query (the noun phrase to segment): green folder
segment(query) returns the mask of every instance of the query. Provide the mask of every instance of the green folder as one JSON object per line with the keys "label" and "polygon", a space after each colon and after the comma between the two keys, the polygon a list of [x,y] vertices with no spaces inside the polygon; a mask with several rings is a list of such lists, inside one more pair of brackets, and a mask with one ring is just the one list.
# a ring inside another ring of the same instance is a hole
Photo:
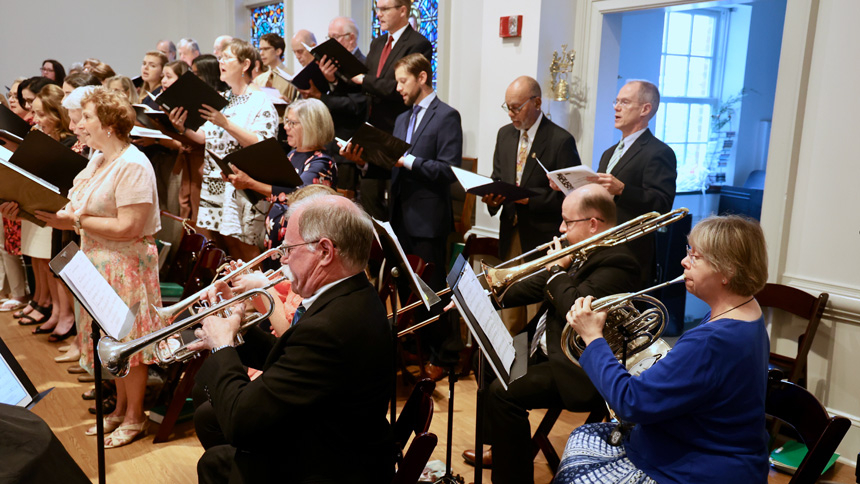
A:
{"label": "green folder", "polygon": [[[807,447],[803,444],[793,440],[787,442],[781,447],[774,450],[770,455],[769,461],[774,468],[780,471],[793,475],[805,457],[808,451]],[[840,454],[834,453],[822,472],[822,475],[834,465]]]}

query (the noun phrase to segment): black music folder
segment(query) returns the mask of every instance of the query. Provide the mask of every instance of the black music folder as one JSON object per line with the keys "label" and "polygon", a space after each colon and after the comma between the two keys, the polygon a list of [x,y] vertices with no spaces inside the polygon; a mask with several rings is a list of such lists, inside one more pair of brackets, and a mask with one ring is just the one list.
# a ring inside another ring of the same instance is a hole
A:
{"label": "black music folder", "polygon": [[179,142],[188,146],[203,146],[199,143],[192,140],[183,134],[180,134],[170,122],[168,114],[162,111],[155,110],[144,104],[136,104],[132,105],[135,110],[137,123],[146,128],[159,131],[163,134]]}
{"label": "black music folder", "polygon": [[144,82],[141,76],[137,76],[131,79],[133,86],[138,89],[142,87]]}
{"label": "black music folder", "polygon": [[333,61],[337,67],[338,71],[348,79],[360,74],[365,74],[368,70],[366,66],[336,40],[332,38],[318,45],[309,51],[318,61],[324,56]]}
{"label": "black music folder", "polygon": [[73,151],[68,147],[40,131],[32,131],[24,139],[18,148],[10,158],[9,162],[16,165],[24,170],[58,188],[60,195],[66,196],[73,184],[74,178],[89,164],[87,158]]}
{"label": "black music folder", "polygon": [[168,112],[177,107],[184,107],[188,113],[185,125],[186,129],[197,130],[205,123],[199,112],[203,104],[207,104],[215,109],[220,110],[227,106],[228,102],[224,97],[192,72],[188,71],[184,74],[167,89],[155,98],[155,102],[161,106]]}
{"label": "black music folder", "polygon": [[[222,158],[214,154],[211,150],[207,150],[214,161],[226,175],[234,173],[228,164],[232,164],[252,178],[258,181],[276,186],[287,187],[297,187],[303,184],[302,180],[292,165],[289,159],[276,138],[268,138],[259,142],[231,153]],[[252,190],[237,190],[254,205],[265,197]]]}
{"label": "black music folder", "polygon": [[15,134],[11,132],[4,129],[0,129],[0,146],[8,150],[13,152],[17,150],[23,140],[22,138]]}
{"label": "black music folder", "polygon": [[0,104],[0,128],[9,132],[23,139],[31,129],[30,124],[17,115],[9,108],[2,104]]}
{"label": "black music folder", "polygon": [[0,201],[14,201],[18,203],[19,209],[18,217],[43,227],[47,224],[35,217],[35,211],[40,210],[48,212],[56,212],[65,206],[69,201],[66,197],[60,194],[60,190],[55,186],[25,170],[11,162],[0,158]]}
{"label": "black music folder", "polygon": [[405,155],[410,146],[410,144],[367,123],[365,123],[356,130],[349,142],[355,145],[363,147],[362,160],[378,166],[387,170],[391,170],[400,158]]}
{"label": "black music folder", "polygon": [[298,89],[305,90],[310,88],[310,82],[313,81],[314,86],[323,93],[328,92],[328,80],[326,79],[319,66],[316,62],[311,62],[298,73],[293,78],[290,82]]}
{"label": "black music folder", "polygon": [[381,247],[386,261],[386,266],[389,268],[397,267],[399,271],[399,278],[405,278],[412,291],[423,303],[428,311],[431,307],[441,301],[440,297],[413,270],[402,247],[389,222],[381,222],[375,219],[371,218],[377,240]]}
{"label": "black music folder", "polygon": [[474,338],[503,387],[507,389],[510,383],[526,374],[528,359],[528,334],[524,332],[512,337],[507,329],[471,267],[463,256],[459,254],[447,278],[447,282],[453,293],[452,299]]}
{"label": "black music folder", "polygon": [[465,170],[455,167],[451,167],[454,173],[460,183],[467,192],[479,196],[491,194],[504,196],[507,201],[515,201],[532,197],[537,194],[533,190],[497,180]]}

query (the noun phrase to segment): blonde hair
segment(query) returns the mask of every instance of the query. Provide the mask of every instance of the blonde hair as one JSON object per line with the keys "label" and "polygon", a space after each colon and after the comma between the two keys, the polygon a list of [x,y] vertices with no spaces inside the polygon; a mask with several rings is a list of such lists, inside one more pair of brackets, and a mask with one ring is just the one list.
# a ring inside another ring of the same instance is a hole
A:
{"label": "blonde hair", "polygon": [[334,138],[335,134],[333,122],[330,112],[324,103],[319,100],[314,98],[297,100],[289,106],[284,118],[290,111],[294,112],[302,126],[302,140],[300,144],[306,147],[317,149],[321,149]]}
{"label": "blonde hair", "polygon": [[53,84],[49,84],[42,88],[36,96],[42,103],[42,108],[46,115],[48,117],[54,121],[56,125],[54,129],[58,139],[62,140],[74,134],[69,129],[70,120],[67,109],[62,105],[64,93],[60,87]]}
{"label": "blonde hair", "polygon": [[763,232],[758,222],[750,218],[734,215],[710,216],[699,222],[692,230],[688,237],[688,243],[709,263],[729,281],[727,287],[729,291],[742,296],[752,296],[764,288],[768,277],[766,244]]}
{"label": "blonde hair", "polygon": [[132,81],[128,77],[119,75],[121,76],[114,76],[106,79],[104,83],[105,87],[110,88],[111,83],[116,82],[121,83],[122,89],[122,93],[126,95],[130,103],[134,104],[139,102],[139,97],[136,89]]}

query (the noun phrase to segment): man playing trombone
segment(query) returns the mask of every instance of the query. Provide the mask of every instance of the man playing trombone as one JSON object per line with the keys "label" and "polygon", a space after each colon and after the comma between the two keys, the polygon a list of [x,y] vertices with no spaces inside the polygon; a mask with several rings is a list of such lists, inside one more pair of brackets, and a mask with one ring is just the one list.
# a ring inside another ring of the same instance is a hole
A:
{"label": "man playing trombone", "polygon": [[[212,352],[196,376],[197,390],[209,399],[196,410],[195,425],[207,422],[220,430],[221,442],[209,435],[197,469],[200,482],[276,482],[376,482],[389,480],[393,474],[393,445],[386,413],[391,392],[392,342],[383,305],[364,274],[374,232],[368,215],[350,201],[337,195],[304,199],[292,206],[285,237],[282,262],[289,265],[292,276],[292,290],[304,298],[289,329],[279,339],[255,327],[245,333],[243,346],[234,345],[243,313],[242,304],[236,305],[228,318],[208,317],[197,331],[201,348]],[[264,370],[260,377],[250,382],[244,365]],[[210,290],[232,296],[225,284]]]}
{"label": "man playing trombone", "polygon": [[[526,327],[530,337],[528,370],[524,376],[512,382],[506,391],[498,380],[490,384],[485,407],[486,429],[493,450],[483,453],[483,465],[492,467],[493,483],[533,483],[533,462],[528,409],[560,407],[577,412],[587,412],[605,405],[582,368],[568,360],[561,348],[561,333],[566,323],[565,315],[577,298],[591,295],[596,298],[635,290],[639,282],[640,266],[627,247],[619,245],[595,250],[579,268],[571,267],[570,255],[549,263],[547,269],[512,286],[504,296],[504,304],[516,306],[543,302],[537,314]],[[614,227],[616,223],[616,207],[609,192],[598,184],[589,184],[574,191],[565,198],[562,207],[562,221],[558,230],[571,246]],[[463,455],[467,462],[474,463],[475,453],[467,450]],[[562,248],[558,242],[552,251]]]}

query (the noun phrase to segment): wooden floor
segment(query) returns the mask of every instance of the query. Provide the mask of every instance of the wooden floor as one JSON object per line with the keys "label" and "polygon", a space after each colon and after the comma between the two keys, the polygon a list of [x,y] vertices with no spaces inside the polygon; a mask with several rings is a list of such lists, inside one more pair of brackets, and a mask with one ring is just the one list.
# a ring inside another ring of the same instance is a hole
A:
{"label": "wooden floor", "polygon": [[[46,421],[74,459],[91,479],[96,483],[97,470],[96,439],[84,435],[85,430],[94,423],[94,419],[87,411],[90,402],[83,401],[80,396],[91,385],[77,382],[76,377],[67,373],[68,363],[58,364],[52,359],[59,354],[56,349],[60,344],[47,343],[47,335],[31,335],[32,327],[19,326],[9,313],[0,313],[0,336],[15,355],[39,391],[54,387],[53,391],[42,401],[36,405],[33,411]],[[180,425],[170,442],[153,445],[152,440],[157,425],[150,426],[150,435],[128,446],[106,450],[107,480],[112,483],[145,482],[149,484],[169,483],[173,484],[196,483],[196,463],[203,452],[190,422]],[[452,464],[453,472],[464,477],[466,482],[474,481],[474,469],[464,463],[460,456],[464,450],[472,448],[474,443],[476,385],[473,376],[456,383]],[[438,383],[434,397],[435,411],[431,430],[439,437],[439,444],[430,460],[445,461],[448,396],[448,382],[444,380]],[[570,431],[584,421],[586,415],[564,412],[549,437],[560,455]],[[823,478],[842,483],[854,483],[854,468],[838,464]],[[535,463],[535,483],[550,483],[552,475],[543,456],[539,455]],[[787,483],[790,477],[771,471],[770,483]],[[530,418],[534,429],[543,415],[543,411],[532,411]],[[400,388],[397,404],[402,405],[408,396],[409,388]],[[490,482],[490,470],[484,472],[484,482]]]}

